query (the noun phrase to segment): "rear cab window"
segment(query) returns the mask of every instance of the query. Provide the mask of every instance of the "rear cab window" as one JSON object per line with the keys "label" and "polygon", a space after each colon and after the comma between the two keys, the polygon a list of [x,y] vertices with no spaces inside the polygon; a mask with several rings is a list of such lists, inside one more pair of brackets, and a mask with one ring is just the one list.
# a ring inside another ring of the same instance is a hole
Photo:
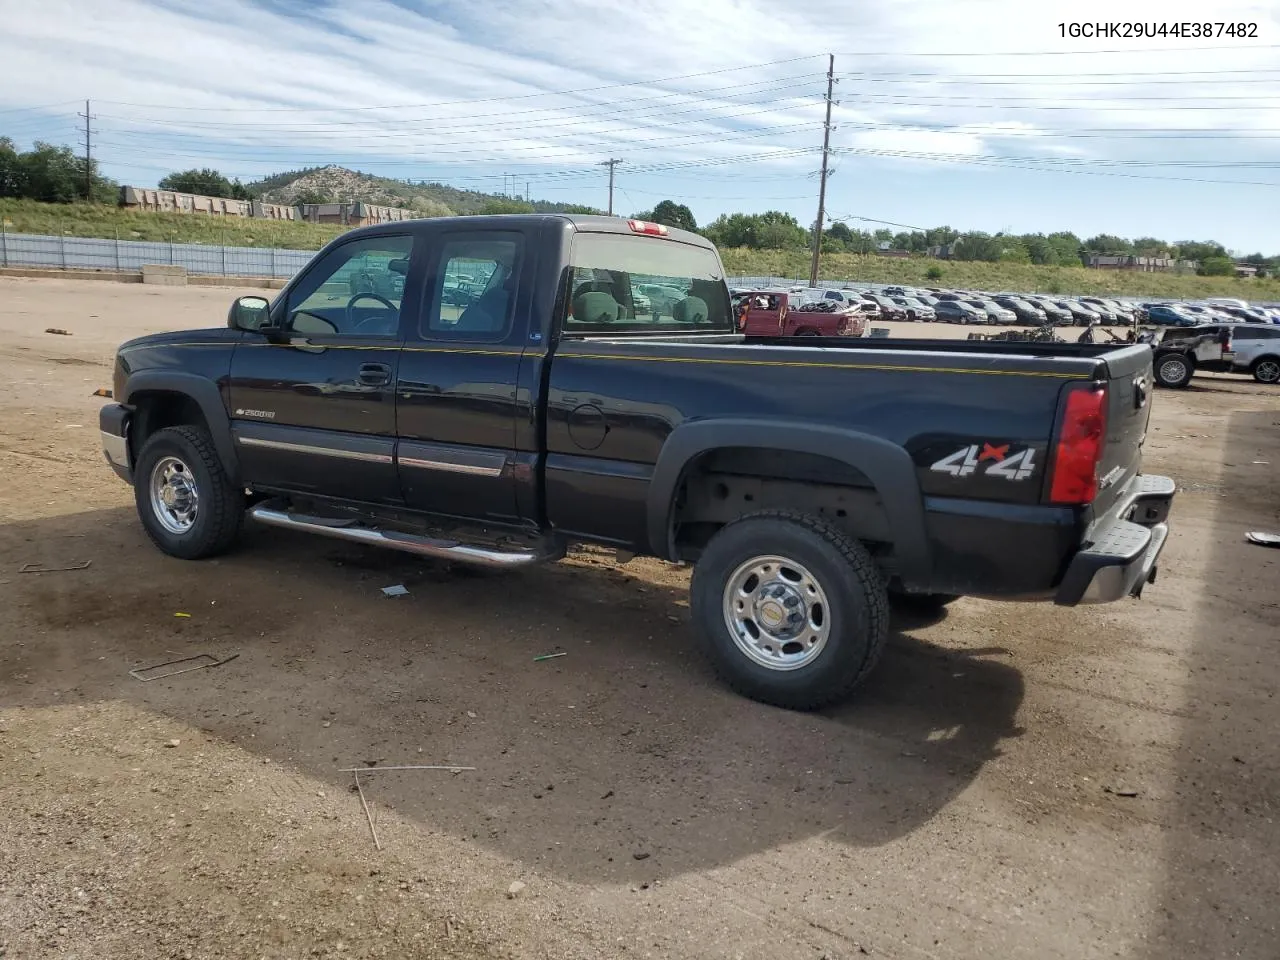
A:
{"label": "rear cab window", "polygon": [[656,335],[736,332],[728,291],[719,260],[713,249],[662,238],[605,233],[577,232],[573,240],[563,327],[565,335]]}

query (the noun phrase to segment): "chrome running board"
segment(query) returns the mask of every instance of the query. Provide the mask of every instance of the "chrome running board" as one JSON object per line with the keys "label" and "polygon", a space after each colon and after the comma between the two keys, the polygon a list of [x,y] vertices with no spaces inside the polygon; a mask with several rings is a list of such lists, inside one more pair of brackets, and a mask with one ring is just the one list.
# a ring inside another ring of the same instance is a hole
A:
{"label": "chrome running board", "polygon": [[254,506],[248,512],[255,520],[266,525],[308,532],[339,539],[408,552],[413,554],[491,568],[512,568],[561,559],[565,551],[550,542],[544,542],[531,549],[504,550],[466,544],[456,540],[435,538],[414,534],[365,526],[348,525],[332,519],[291,512],[279,508],[279,504],[267,502]]}

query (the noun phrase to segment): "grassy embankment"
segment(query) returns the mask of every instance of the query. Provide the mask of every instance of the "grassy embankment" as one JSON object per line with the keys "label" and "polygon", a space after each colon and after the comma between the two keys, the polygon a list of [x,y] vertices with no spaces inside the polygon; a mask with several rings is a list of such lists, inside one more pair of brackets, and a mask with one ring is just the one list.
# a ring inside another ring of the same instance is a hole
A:
{"label": "grassy embankment", "polygon": [[[1009,263],[947,262],[921,258],[905,259],[830,253],[823,257],[821,274],[825,281],[848,281],[1072,294],[1112,294],[1178,298],[1234,296],[1250,300],[1280,300],[1280,279],[1265,280],[1092,270],[1081,267],[1048,267]],[[32,201],[0,199],[0,218],[8,232],[91,237],[220,245],[315,249],[343,231],[341,226],[176,214],[138,213],[107,205],[45,204]],[[803,251],[758,251],[733,249],[721,251],[729,275],[808,277],[809,255]],[[941,279],[931,280],[925,275],[932,266],[941,271]]]}

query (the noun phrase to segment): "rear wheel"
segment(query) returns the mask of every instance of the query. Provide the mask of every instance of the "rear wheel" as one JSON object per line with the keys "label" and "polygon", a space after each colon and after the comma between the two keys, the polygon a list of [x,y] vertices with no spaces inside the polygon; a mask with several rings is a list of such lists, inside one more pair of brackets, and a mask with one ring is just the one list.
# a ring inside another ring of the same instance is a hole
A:
{"label": "rear wheel", "polygon": [[1194,366],[1187,356],[1179,353],[1170,353],[1156,358],[1154,366],[1154,376],[1157,384],[1169,388],[1183,388],[1188,385],[1194,374]]}
{"label": "rear wheel", "polygon": [[238,536],[244,512],[244,495],[229,479],[207,430],[193,425],[160,429],[146,440],[139,455],[134,476],[135,501],[141,522],[152,541],[165,553],[183,559],[202,559],[225,551]]}
{"label": "rear wheel", "polygon": [[1280,359],[1269,357],[1259,358],[1253,365],[1251,372],[1257,382],[1271,384],[1280,383]]}
{"label": "rear wheel", "polygon": [[817,517],[789,511],[766,511],[731,522],[713,537],[694,568],[690,603],[704,650],[719,675],[730,687],[750,698],[789,709],[812,710],[845,697],[871,672],[888,638],[889,611],[885,581],[863,545]]}

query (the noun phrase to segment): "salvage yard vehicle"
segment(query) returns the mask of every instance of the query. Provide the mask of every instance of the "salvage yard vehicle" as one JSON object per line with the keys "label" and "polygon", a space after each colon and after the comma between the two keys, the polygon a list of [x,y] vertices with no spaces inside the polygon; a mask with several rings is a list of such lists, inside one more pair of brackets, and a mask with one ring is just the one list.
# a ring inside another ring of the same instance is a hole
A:
{"label": "salvage yard vehicle", "polygon": [[[810,710],[844,697],[868,676],[888,639],[890,594],[940,607],[961,595],[1080,604],[1136,597],[1155,576],[1175,489],[1171,479],[1141,473],[1141,448],[1150,413],[1151,351],[1146,345],[1006,343],[739,334],[719,255],[701,236],[643,221],[591,216],[525,215],[411,220],[356,229],[329,243],[274,299],[240,297],[221,328],[155,334],[126,342],[116,353],[112,402],[99,415],[106,460],[133,490],[142,527],[161,551],[190,560],[215,556],[234,545],[243,520],[503,570],[561,558],[572,543],[588,543],[692,565],[691,610],[697,639],[720,675],[738,692],[783,707]],[[330,291],[352,264],[408,262],[401,298],[364,292],[334,302]],[[640,316],[634,308],[637,283],[684,291],[684,297]],[[487,277],[483,290],[464,308],[444,297],[447,276]]]}
{"label": "salvage yard vehicle", "polygon": [[778,291],[756,291],[743,294],[740,302],[745,302],[745,309],[740,312],[739,331],[749,336],[860,337],[865,336],[867,325],[866,314],[862,312],[863,303],[846,304],[825,300],[803,302],[799,297]]}

